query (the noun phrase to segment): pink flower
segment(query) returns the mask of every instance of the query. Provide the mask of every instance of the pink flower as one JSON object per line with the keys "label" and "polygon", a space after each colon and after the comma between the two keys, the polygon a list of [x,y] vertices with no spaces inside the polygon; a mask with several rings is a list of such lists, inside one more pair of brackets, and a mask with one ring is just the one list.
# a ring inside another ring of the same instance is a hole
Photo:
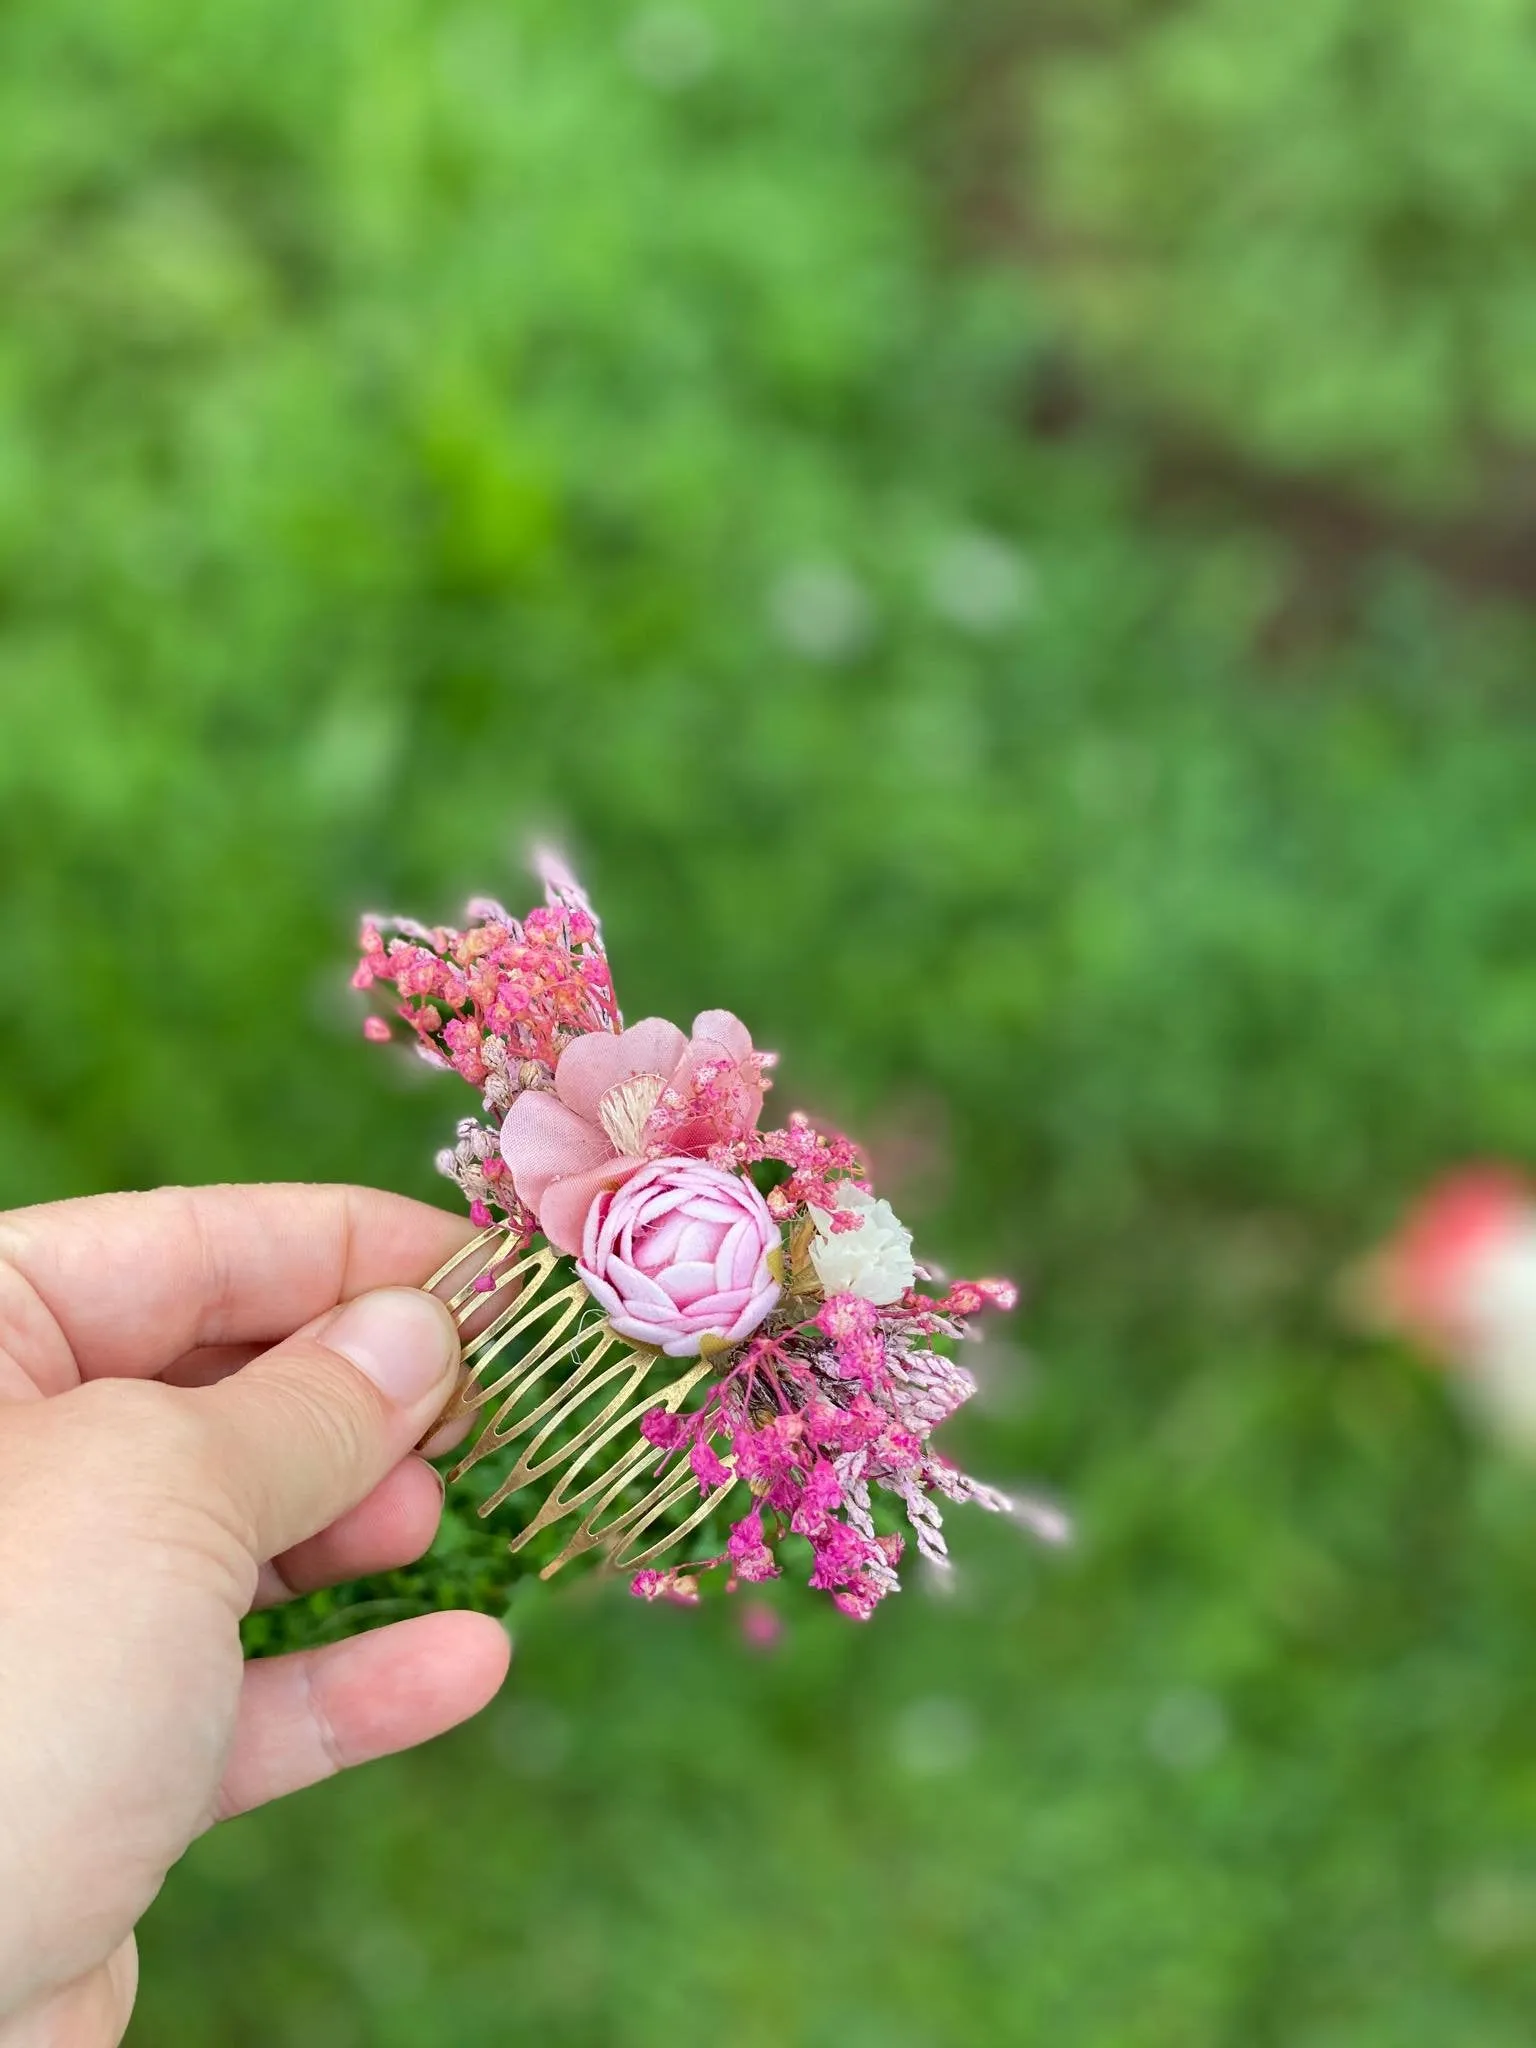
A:
{"label": "pink flower", "polygon": [[631,1581],[630,1591],[636,1597],[650,1602],[660,1598],[680,1606],[695,1606],[699,1604],[698,1581],[692,1573],[679,1568],[664,1571],[649,1569],[638,1572]]}
{"label": "pink flower", "polygon": [[765,1541],[760,1508],[754,1508],[731,1528],[728,1540],[728,1554],[735,1577],[750,1583],[762,1581],[779,1576],[779,1568]]}
{"label": "pink flower", "polygon": [[779,1231],[762,1196],[748,1179],[688,1158],[669,1158],[636,1168],[617,1191],[599,1187],[587,1213],[578,1272],[618,1333],[676,1356],[696,1356],[706,1335],[737,1343],[763,1322],[782,1292],[769,1270],[769,1253],[780,1244]]}
{"label": "pink flower", "polygon": [[651,1409],[642,1417],[640,1427],[642,1436],[655,1447],[668,1451],[680,1448],[687,1439],[689,1431],[689,1418],[661,1409]]}
{"label": "pink flower", "polygon": [[798,1451],[805,1427],[800,1414],[784,1413],[771,1418],[760,1428],[737,1427],[733,1440],[736,1475],[775,1508],[789,1513],[798,1497]]}
{"label": "pink flower", "polygon": [[869,1621],[885,1590],[872,1578],[861,1577],[854,1579],[846,1589],[832,1593],[833,1602],[840,1611],[850,1618],[861,1621]]}
{"label": "pink flower", "polygon": [[768,1652],[776,1648],[784,1632],[784,1623],[778,1612],[764,1600],[745,1602],[739,1613],[739,1625],[742,1637],[751,1649],[761,1652]]}
{"label": "pink flower", "polygon": [[544,1235],[559,1251],[578,1252],[588,1213],[600,1193],[618,1187],[656,1154],[703,1158],[713,1146],[738,1142],[755,1130],[764,1097],[761,1064],[746,1027],[728,1011],[714,1010],[696,1016],[691,1040],[666,1019],[648,1018],[622,1032],[588,1031],[566,1046],[554,1070],[554,1093],[529,1089],[513,1100],[501,1132],[502,1151],[519,1198],[537,1216]]}
{"label": "pink flower", "polygon": [[793,1513],[791,1525],[795,1532],[815,1540],[820,1538],[834,1512],[844,1506],[843,1489],[831,1464],[824,1459],[817,1459],[808,1475],[799,1501]]}
{"label": "pink flower", "polygon": [[863,1572],[876,1545],[842,1521],[826,1520],[812,1540],[815,1568],[809,1582],[813,1589],[826,1590],[853,1583]]}
{"label": "pink flower", "polygon": [[709,1443],[701,1440],[695,1443],[690,1454],[690,1466],[702,1490],[709,1489],[731,1482],[732,1474]]}

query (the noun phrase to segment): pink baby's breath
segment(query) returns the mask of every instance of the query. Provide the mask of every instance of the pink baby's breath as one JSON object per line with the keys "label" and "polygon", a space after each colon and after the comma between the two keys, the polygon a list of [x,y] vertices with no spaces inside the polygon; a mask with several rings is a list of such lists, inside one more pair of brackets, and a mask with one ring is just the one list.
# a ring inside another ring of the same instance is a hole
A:
{"label": "pink baby's breath", "polygon": [[[498,1126],[515,1097],[528,1087],[546,1086],[562,1050],[579,1036],[622,1029],[599,926],[579,886],[553,855],[541,857],[548,901],[518,920],[489,898],[471,901],[466,928],[428,927],[406,918],[364,918],[352,987],[365,992],[393,991],[395,1015],[409,1028],[428,1063],[450,1069],[481,1092],[486,1112]],[[462,1142],[439,1161],[472,1203],[499,1209],[514,1233],[526,1240],[533,1223],[501,1177],[501,1163],[484,1150],[466,1151]],[[363,1032],[373,1042],[387,1042],[392,1034],[384,1016],[367,1018]]]}
{"label": "pink baby's breath", "polygon": [[662,1409],[652,1409],[643,1416],[640,1425],[642,1436],[654,1446],[669,1451],[678,1449],[689,1439],[689,1419]]}
{"label": "pink baby's breath", "polygon": [[964,1368],[930,1348],[932,1334],[966,1335],[958,1306],[993,1307],[1004,1290],[994,1283],[964,1284],[937,1301],[914,1292],[884,1307],[847,1293],[780,1313],[773,1326],[743,1346],[696,1412],[645,1416],[641,1433],[667,1455],[684,1455],[702,1493],[735,1476],[756,1498],[752,1510],[732,1525],[725,1554],[712,1563],[728,1566],[732,1585],[777,1575],[776,1545],[787,1534],[805,1539],[812,1552],[810,1583],[852,1618],[868,1619],[881,1599],[897,1589],[903,1538],[875,1524],[872,1488],[898,1505],[925,1560],[947,1563],[940,1499],[964,1499],[999,1513],[1014,1513],[1011,1499],[955,1470],[931,1445],[932,1432],[975,1392],[975,1380]]}
{"label": "pink baby's breath", "polygon": [[[564,884],[551,883],[551,902],[517,921],[493,903],[480,899],[470,906],[472,922],[464,929],[423,927],[410,920],[366,918],[361,928],[361,960],[352,985],[365,990],[391,986],[399,1000],[397,1015],[452,1068],[477,1088],[523,1061],[552,1067],[565,1044],[586,1032],[622,1028],[596,920]],[[486,1036],[502,1041],[503,1058],[487,1058]],[[487,1104],[504,1111],[506,1100]]]}
{"label": "pink baby's breath", "polygon": [[747,1583],[761,1582],[779,1576],[779,1567],[764,1540],[761,1509],[755,1508],[731,1527],[727,1553],[734,1575]]}
{"label": "pink baby's breath", "polygon": [[631,1581],[631,1591],[636,1597],[649,1601],[660,1599],[679,1605],[690,1606],[697,1605],[700,1597],[697,1579],[692,1573],[681,1569],[665,1570],[648,1569],[636,1573]]}
{"label": "pink baby's breath", "polygon": [[832,1227],[856,1227],[856,1218],[850,1225],[838,1225],[838,1186],[847,1179],[862,1180],[864,1163],[852,1141],[838,1132],[819,1132],[802,1112],[793,1112],[784,1128],[755,1134],[749,1147],[743,1149],[742,1165],[767,1159],[789,1167],[789,1175],[769,1194],[770,1205],[776,1215],[786,1219],[807,1208],[826,1212],[833,1218]]}

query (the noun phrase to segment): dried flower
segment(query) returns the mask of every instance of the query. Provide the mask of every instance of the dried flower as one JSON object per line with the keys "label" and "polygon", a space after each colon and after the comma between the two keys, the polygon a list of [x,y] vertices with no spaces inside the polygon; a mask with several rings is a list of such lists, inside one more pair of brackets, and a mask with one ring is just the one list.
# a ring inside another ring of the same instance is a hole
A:
{"label": "dried flower", "polygon": [[[837,1187],[838,1210],[818,1215],[809,1257],[824,1288],[830,1293],[847,1293],[879,1306],[894,1303],[912,1286],[915,1276],[911,1233],[899,1222],[890,1204],[848,1181]],[[846,1219],[855,1218],[855,1227],[849,1228]]]}
{"label": "dried flower", "polygon": [[[868,1619],[881,1599],[898,1589],[902,1536],[876,1525],[873,1488],[897,1503],[924,1559],[947,1565],[940,1498],[966,1501],[1013,1517],[1049,1542],[1063,1539],[1061,1520],[1022,1510],[1009,1497],[955,1470],[931,1446],[932,1431],[976,1391],[973,1376],[930,1346],[932,1332],[963,1337],[967,1329],[946,1311],[959,1288],[939,1303],[907,1291],[899,1301],[878,1304],[848,1290],[830,1296],[798,1322],[788,1304],[733,1360],[696,1412],[645,1417],[642,1434],[669,1455],[685,1454],[703,1492],[731,1470],[754,1496],[754,1508],[733,1525],[724,1557],[733,1584],[777,1575],[776,1544],[785,1533],[805,1538],[812,1550],[811,1587],[826,1590],[851,1618]],[[1002,1289],[967,1283],[965,1299],[986,1306]]]}
{"label": "dried flower", "polygon": [[[567,1043],[590,1032],[618,1032],[622,1027],[598,924],[579,888],[557,860],[547,855],[540,860],[548,902],[519,921],[489,898],[470,902],[467,928],[427,927],[408,919],[365,918],[361,936],[362,957],[351,982],[362,991],[391,986],[399,999],[395,1013],[413,1030],[424,1053],[485,1092],[487,1110],[501,1113],[511,1100],[515,1066],[529,1060],[551,1068]],[[379,1018],[367,1035],[378,1037]]]}
{"label": "dried flower", "polygon": [[664,1570],[648,1569],[635,1575],[631,1583],[631,1591],[638,1597],[651,1601],[662,1599],[674,1604],[686,1606],[698,1605],[700,1595],[697,1579],[692,1573],[678,1569]]}

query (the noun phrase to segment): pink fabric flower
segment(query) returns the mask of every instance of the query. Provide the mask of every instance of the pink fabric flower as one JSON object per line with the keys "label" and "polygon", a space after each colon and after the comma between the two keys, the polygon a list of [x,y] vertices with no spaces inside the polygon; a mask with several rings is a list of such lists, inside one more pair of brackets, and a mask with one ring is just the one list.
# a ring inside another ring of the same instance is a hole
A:
{"label": "pink fabric flower", "polygon": [[759,1326],[782,1293],[768,1266],[769,1253],[780,1243],[779,1229],[752,1181],[699,1161],[672,1157],[637,1168],[616,1191],[600,1188],[588,1212],[577,1271],[619,1334],[676,1356],[696,1356],[706,1335],[737,1343]]}
{"label": "pink fabric flower", "polygon": [[587,1216],[599,1194],[620,1185],[657,1154],[702,1158],[714,1145],[737,1141],[754,1131],[764,1101],[759,1062],[746,1027],[729,1012],[714,1009],[696,1017],[691,1038],[665,1019],[648,1018],[622,1032],[589,1031],[568,1044],[554,1069],[554,1092],[529,1089],[514,1099],[501,1130],[502,1151],[520,1201],[537,1216],[543,1235],[559,1250],[574,1254],[581,1248]]}

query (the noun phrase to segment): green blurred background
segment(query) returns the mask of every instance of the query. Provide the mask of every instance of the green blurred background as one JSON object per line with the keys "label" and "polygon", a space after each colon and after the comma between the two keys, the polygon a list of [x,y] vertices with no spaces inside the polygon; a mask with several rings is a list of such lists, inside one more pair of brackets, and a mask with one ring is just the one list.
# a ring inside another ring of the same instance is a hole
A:
{"label": "green blurred background", "polygon": [[472,889],[520,898],[519,849],[534,829],[564,837],[603,908],[631,1015],[730,1005],[785,1054],[780,1093],[865,1133],[906,1216],[954,1267],[1019,1272],[1031,1295],[951,1444],[987,1477],[1035,1476],[1075,1505],[1081,1541],[1065,1558],[957,1513],[955,1596],[909,1592],[864,1630],[787,1593],[778,1651],[749,1650],[731,1608],[659,1613],[589,1587],[531,1600],[453,1523],[440,1570],[515,1613],[520,1653],[505,1699],[461,1735],[221,1830],[195,1847],[148,1920],[138,2043],[313,2048],[971,2047],[1516,2048],[1536,1989],[1536,1483],[1470,1438],[1428,1374],[1341,1327],[1335,1277],[1429,1174],[1471,1153],[1536,1158],[1536,619],[1536,9],[1526,0],[711,0],[11,1],[0,13],[0,859],[9,969],[0,1021],[0,1202],[219,1176],[361,1178],[443,1199],[429,1162],[468,1095],[364,1046],[344,985],[360,908],[449,917]]}

